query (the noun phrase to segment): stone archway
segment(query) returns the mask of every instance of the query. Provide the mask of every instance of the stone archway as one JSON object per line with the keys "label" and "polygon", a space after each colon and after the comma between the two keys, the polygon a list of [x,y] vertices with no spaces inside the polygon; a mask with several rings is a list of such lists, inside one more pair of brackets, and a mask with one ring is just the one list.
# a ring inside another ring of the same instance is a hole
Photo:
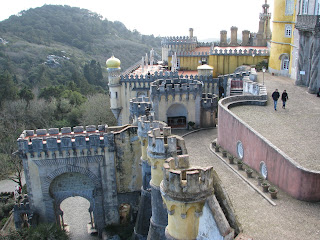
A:
{"label": "stone archway", "polygon": [[172,127],[173,128],[185,128],[187,127],[188,113],[187,108],[182,104],[178,103],[174,103],[168,108],[167,113],[167,118],[168,126]]}
{"label": "stone archway", "polygon": [[63,216],[63,212],[61,208],[61,203],[66,199],[72,197],[79,196],[84,198],[88,200],[90,204],[88,211],[91,219],[92,227],[94,227],[94,221],[93,214],[95,210],[94,193],[95,187],[89,178],[81,173],[75,172],[71,172],[69,173],[64,173],[58,176],[52,181],[50,185],[49,192],[51,196],[54,200],[54,205],[56,220],[59,224],[63,226],[64,224]]}
{"label": "stone archway", "polygon": [[45,201],[46,210],[46,214],[49,222],[55,222],[62,224],[61,220],[62,210],[59,208],[62,201],[70,197],[79,196],[87,199],[90,203],[90,207],[88,210],[91,218],[94,219],[95,226],[98,230],[100,234],[105,224],[103,211],[102,190],[101,182],[99,181],[98,177],[88,170],[84,168],[76,166],[68,166],[57,169],[49,175],[46,178],[43,184],[43,189],[42,189]]}

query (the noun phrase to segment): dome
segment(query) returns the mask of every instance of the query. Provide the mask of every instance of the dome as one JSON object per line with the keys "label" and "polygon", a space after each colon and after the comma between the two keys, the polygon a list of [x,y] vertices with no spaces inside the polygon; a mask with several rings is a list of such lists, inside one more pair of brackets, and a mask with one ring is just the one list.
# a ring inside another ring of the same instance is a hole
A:
{"label": "dome", "polygon": [[201,65],[197,67],[197,70],[213,70],[213,67],[210,66],[206,64],[202,65]]}
{"label": "dome", "polygon": [[107,68],[120,68],[121,62],[118,58],[116,58],[113,56],[106,61]]}

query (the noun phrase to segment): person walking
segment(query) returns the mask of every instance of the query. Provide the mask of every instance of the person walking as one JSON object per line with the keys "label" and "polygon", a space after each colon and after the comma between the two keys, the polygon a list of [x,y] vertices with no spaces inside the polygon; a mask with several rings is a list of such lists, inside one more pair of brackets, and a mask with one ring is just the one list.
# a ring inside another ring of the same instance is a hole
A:
{"label": "person walking", "polygon": [[286,91],[287,90],[284,90],[281,96],[281,97],[283,104],[282,108],[285,109],[286,102],[288,99],[288,95]]}
{"label": "person walking", "polygon": [[278,93],[278,89],[277,89],[272,93],[272,97],[274,101],[274,108],[276,112],[277,110],[277,102],[280,96],[279,91]]}

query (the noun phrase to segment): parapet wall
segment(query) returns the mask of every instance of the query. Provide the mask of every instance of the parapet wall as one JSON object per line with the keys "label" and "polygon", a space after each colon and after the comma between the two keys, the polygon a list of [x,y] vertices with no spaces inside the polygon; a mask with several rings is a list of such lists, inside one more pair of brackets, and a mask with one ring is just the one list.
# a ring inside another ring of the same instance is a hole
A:
{"label": "parapet wall", "polygon": [[168,196],[173,199],[177,201],[187,202],[190,201],[194,202],[200,200],[205,200],[209,195],[213,194],[213,167],[202,168],[198,167],[189,167],[189,155],[180,155],[175,158],[168,158],[163,166],[163,176],[164,174],[162,185],[163,189]]}
{"label": "parapet wall", "polygon": [[150,89],[150,95],[152,99],[152,100],[156,97],[160,97],[164,95],[168,98],[168,95],[172,95],[173,97],[178,96],[182,97],[182,94],[187,94],[187,99],[191,93],[194,97],[195,100],[196,96],[202,96],[202,83],[197,80],[181,79],[165,80],[161,79],[152,83]]}
{"label": "parapet wall", "polygon": [[[195,52],[191,51],[189,52],[185,51],[181,51],[176,53],[178,57],[189,56],[191,57],[196,56],[200,56],[219,55],[223,55],[242,56],[254,56],[252,55],[259,56],[270,56],[270,54],[269,50],[263,50],[259,49],[259,50],[255,49],[245,50],[239,49],[241,50],[233,49],[228,49],[230,50],[224,49],[216,49],[210,48],[212,49],[208,52]],[[175,53],[173,51],[169,51],[169,56],[171,56]]]}
{"label": "parapet wall", "polygon": [[197,43],[197,38],[195,37],[189,38],[191,37],[184,36],[180,36],[178,37],[168,37],[162,38],[161,44],[162,46],[171,45],[175,45],[188,44],[192,44]]}
{"label": "parapet wall", "polygon": [[[37,129],[35,133],[34,130],[26,130],[22,133],[18,139],[18,145],[19,151],[24,154],[29,153],[32,155],[37,154],[39,158],[42,152],[53,152],[57,151],[59,152],[73,150],[77,149],[82,150],[86,149],[90,151],[86,154],[92,154],[89,149],[96,151],[98,147],[103,148],[107,146],[111,149],[114,145],[114,138],[113,133],[105,133],[109,130],[107,125],[99,125],[97,130],[95,125],[90,125],[85,128],[82,126],[73,127],[73,131],[71,131],[71,127],[67,127],[61,128],[60,132],[58,128],[42,129]],[[56,153],[50,157],[59,157],[56,155],[60,153]],[[75,151],[74,154],[78,154]]]}
{"label": "parapet wall", "polygon": [[229,110],[233,106],[250,104],[259,105],[265,105],[267,101],[266,91],[261,87],[259,96],[248,95],[229,97],[223,99],[219,101],[218,130],[218,144],[224,149],[233,155],[239,157],[238,153],[239,147],[243,154],[243,161],[251,167],[260,172],[260,167],[264,164],[267,170],[267,179],[296,199],[308,201],[320,201],[320,172],[306,169],[301,166],[248,125]]}

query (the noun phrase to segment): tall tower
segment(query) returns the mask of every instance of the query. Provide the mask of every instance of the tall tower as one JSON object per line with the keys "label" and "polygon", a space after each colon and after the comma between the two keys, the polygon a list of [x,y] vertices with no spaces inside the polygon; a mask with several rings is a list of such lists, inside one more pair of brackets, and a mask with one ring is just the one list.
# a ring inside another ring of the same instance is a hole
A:
{"label": "tall tower", "polygon": [[232,26],[231,29],[231,41],[229,45],[232,46],[238,46],[237,39],[237,32],[238,28],[234,26]]}
{"label": "tall tower", "polygon": [[121,91],[120,76],[121,70],[120,66],[121,64],[120,60],[113,56],[106,61],[106,62],[108,74],[108,84],[110,92],[109,91],[110,96],[110,100],[111,110],[115,117],[119,126],[122,122],[121,113],[122,108],[121,99]]}
{"label": "tall tower", "polygon": [[222,47],[228,46],[227,39],[227,31],[225,30],[221,30],[220,33],[220,42],[219,46]]}
{"label": "tall tower", "polygon": [[277,75],[288,76],[290,75],[290,70],[291,46],[293,38],[293,31],[295,23],[295,8],[296,0],[292,1],[280,0],[274,0],[273,30],[271,44],[271,48],[269,62],[269,72]]}

